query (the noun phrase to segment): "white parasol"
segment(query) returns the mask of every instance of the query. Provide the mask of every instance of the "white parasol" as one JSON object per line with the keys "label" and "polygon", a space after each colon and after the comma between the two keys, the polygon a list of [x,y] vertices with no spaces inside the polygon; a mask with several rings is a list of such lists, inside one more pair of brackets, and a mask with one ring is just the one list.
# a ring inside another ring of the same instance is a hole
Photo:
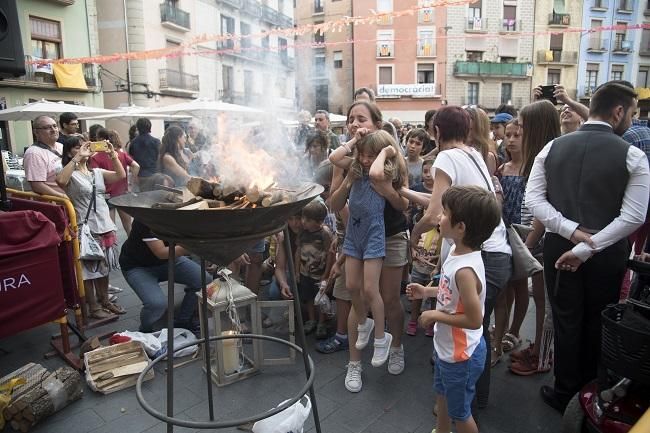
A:
{"label": "white parasol", "polygon": [[42,115],[56,116],[65,112],[71,112],[76,114],[81,117],[82,116],[105,115],[114,113],[114,110],[80,105],[68,104],[61,102],[54,102],[43,100],[35,102],[29,103],[25,105],[13,107],[4,110],[0,110],[0,121],[31,121]]}

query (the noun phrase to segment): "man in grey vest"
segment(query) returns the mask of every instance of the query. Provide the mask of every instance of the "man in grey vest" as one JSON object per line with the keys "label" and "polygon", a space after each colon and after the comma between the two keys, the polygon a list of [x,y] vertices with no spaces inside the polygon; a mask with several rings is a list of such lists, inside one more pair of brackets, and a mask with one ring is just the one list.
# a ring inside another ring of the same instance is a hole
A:
{"label": "man in grey vest", "polygon": [[645,221],[650,187],[650,172],[645,154],[636,147],[631,146],[620,137],[629,127],[636,109],[637,97],[631,84],[623,81],[612,81],[600,86],[591,99],[589,118],[578,131],[560,137],[547,144],[536,157],[527,185],[525,203],[532,213],[546,228],[544,251],[544,268],[547,290],[552,309],[555,334],[554,387],[544,386],[540,389],[543,400],[550,406],[563,412],[572,396],[597,375],[597,367],[600,357],[601,324],[600,313],[609,303],[617,303],[630,249],[627,237]]}

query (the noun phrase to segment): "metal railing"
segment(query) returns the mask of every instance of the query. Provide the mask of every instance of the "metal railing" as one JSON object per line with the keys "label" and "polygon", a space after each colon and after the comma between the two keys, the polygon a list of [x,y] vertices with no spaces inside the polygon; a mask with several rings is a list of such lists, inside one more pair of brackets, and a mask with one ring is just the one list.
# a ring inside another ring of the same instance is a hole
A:
{"label": "metal railing", "polygon": [[394,57],[394,41],[377,41],[376,54],[376,58],[387,58]]}
{"label": "metal railing", "polygon": [[159,69],[160,87],[162,89],[178,89],[190,91],[199,91],[199,76],[185,73],[181,71],[170,69]]}
{"label": "metal railing", "polygon": [[501,31],[504,32],[513,32],[522,31],[522,24],[521,20],[513,19],[509,19],[503,18],[505,19],[502,19]]}
{"label": "metal railing", "polygon": [[233,7],[239,9],[242,7],[242,0],[218,0],[222,3]]}
{"label": "metal railing", "polygon": [[612,46],[612,51],[618,53],[631,53],[633,48],[633,42],[628,40],[622,39],[620,39],[616,38]]}
{"label": "metal railing", "polygon": [[280,27],[284,28],[288,28],[293,27],[293,19],[281,12],[279,13]]}
{"label": "metal railing", "polygon": [[[24,76],[8,79],[6,81],[15,80],[26,82],[41,83],[56,85],[56,80],[53,74],[48,72],[38,70],[38,66],[30,63],[28,63],[38,59],[29,55],[25,56],[25,65],[26,73]],[[96,68],[94,64],[83,64],[82,67],[85,84],[90,87],[96,87],[97,85]]]}
{"label": "metal railing", "polygon": [[578,97],[582,98],[587,97],[591,97],[595,91],[597,87],[598,86],[584,85],[583,85],[578,88]]}
{"label": "metal railing", "polygon": [[243,0],[243,5],[241,10],[246,13],[256,18],[260,18],[262,13],[262,6],[260,2],[256,0]]}
{"label": "metal railing", "polygon": [[280,24],[280,20],[279,13],[278,11],[266,5],[262,5],[262,19],[268,23],[274,25],[278,25]]}
{"label": "metal railing", "polygon": [[609,43],[608,39],[604,39],[597,36],[589,38],[589,43],[587,47],[587,51],[594,52],[603,52],[607,51]]}
{"label": "metal railing", "polygon": [[571,22],[571,18],[570,14],[569,14],[550,13],[549,16],[548,21],[548,25],[559,26],[570,26]]}
{"label": "metal railing", "polygon": [[497,77],[518,77],[522,78],[527,76],[528,70],[528,63],[508,63],[484,62],[456,61],[454,65],[454,76],[474,76]]}
{"label": "metal railing", "polygon": [[166,2],[160,4],[161,23],[168,22],[189,30],[190,28],[190,14],[187,12],[173,6],[172,4]]}
{"label": "metal railing", "polygon": [[554,50],[538,50],[538,58],[537,62],[540,64],[549,63],[576,64],[578,59],[578,52],[574,51]]}
{"label": "metal railing", "polygon": [[487,18],[467,17],[465,31],[472,32],[472,31],[479,32],[483,32],[487,31],[488,23]]}
{"label": "metal railing", "polygon": [[418,13],[418,23],[421,24],[432,24],[435,20],[435,9],[433,8],[422,8]]}
{"label": "metal railing", "polygon": [[430,40],[417,40],[417,57],[436,57],[436,45],[434,40]]}

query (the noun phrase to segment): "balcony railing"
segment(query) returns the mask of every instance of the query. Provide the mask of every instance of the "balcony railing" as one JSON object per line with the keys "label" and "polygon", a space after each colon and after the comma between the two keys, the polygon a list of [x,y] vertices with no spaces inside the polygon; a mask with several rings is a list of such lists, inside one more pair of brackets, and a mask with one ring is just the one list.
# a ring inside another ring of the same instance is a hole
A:
{"label": "balcony railing", "polygon": [[606,52],[608,48],[609,43],[608,39],[604,39],[599,37],[591,37],[589,41],[587,48],[587,52]]}
{"label": "balcony railing", "polygon": [[262,8],[260,2],[256,0],[243,0],[243,4],[241,8],[242,12],[246,13],[256,18],[261,18],[261,13]]}
{"label": "balcony railing", "polygon": [[417,57],[436,57],[436,43],[432,40],[418,40],[417,43]]}
{"label": "balcony railing", "polygon": [[628,40],[620,39],[615,39],[612,48],[612,52],[618,54],[628,54],[632,52],[633,46],[633,42]]}
{"label": "balcony railing", "polygon": [[508,19],[504,18],[502,21],[501,31],[504,32],[517,32],[521,31],[522,24],[521,20],[512,19]]}
{"label": "balcony railing", "polygon": [[232,8],[240,9],[242,6],[242,1],[244,0],[218,0],[220,1],[220,3],[228,5],[234,7]]}
{"label": "balcony railing", "polygon": [[180,9],[175,7],[169,3],[160,3],[161,24],[170,23],[176,28],[180,28],[186,31],[190,31],[190,14]]}
{"label": "balcony railing", "polygon": [[279,13],[278,11],[266,5],[262,5],[262,19],[268,23],[272,25],[278,25],[280,24],[280,20]]}
{"label": "balcony railing", "polygon": [[492,77],[496,78],[500,77],[517,78],[523,78],[527,77],[529,64],[525,63],[508,63],[484,62],[456,61],[454,65],[454,76],[480,77]]}
{"label": "balcony railing", "polygon": [[280,27],[284,28],[288,28],[293,27],[293,22],[292,18],[282,13],[279,13],[280,23]]}
{"label": "balcony railing", "polygon": [[487,18],[471,17],[467,17],[465,31],[470,32],[487,32],[487,25],[488,23]]}
{"label": "balcony railing", "polygon": [[394,41],[377,41],[376,56],[378,58],[390,58],[394,57]]}
{"label": "balcony railing", "polygon": [[569,14],[565,14],[551,13],[550,15],[549,13],[548,25],[553,26],[570,26],[571,21],[571,17]]}
{"label": "balcony railing", "polygon": [[198,75],[192,75],[177,70],[169,69],[159,69],[160,85],[160,89],[173,89],[197,92],[199,91],[199,79]]}
{"label": "balcony railing", "polygon": [[421,24],[431,24],[434,22],[435,16],[435,12],[434,8],[425,8],[420,10],[418,14],[418,23]]}
{"label": "balcony railing", "polygon": [[617,0],[617,12],[622,13],[624,13],[628,14],[633,12],[633,1],[631,0]]}
{"label": "balcony railing", "polygon": [[[5,84],[17,84],[23,87],[48,87],[56,88],[57,86],[56,79],[52,73],[43,72],[39,72],[37,65],[28,63],[37,59],[32,56],[27,55],[25,57],[25,67],[26,73],[24,76],[8,78],[2,81]],[[82,68],[85,82],[88,87],[97,87],[96,68],[94,64],[83,64]]]}
{"label": "balcony railing", "polygon": [[592,0],[591,9],[592,10],[603,11],[607,10],[609,0]]}
{"label": "balcony railing", "polygon": [[592,96],[595,91],[597,87],[598,86],[583,85],[578,88],[578,97],[581,98],[588,98]]}
{"label": "balcony railing", "polygon": [[538,64],[576,64],[578,59],[578,52],[574,51],[554,50],[538,50]]}

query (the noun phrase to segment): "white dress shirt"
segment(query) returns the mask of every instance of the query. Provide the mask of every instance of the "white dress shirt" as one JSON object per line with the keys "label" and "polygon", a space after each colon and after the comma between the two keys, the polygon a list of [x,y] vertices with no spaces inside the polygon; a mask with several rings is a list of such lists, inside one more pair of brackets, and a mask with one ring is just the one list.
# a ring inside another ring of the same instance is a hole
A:
{"label": "white dress shirt", "polygon": [[[596,248],[591,248],[587,243],[583,242],[574,246],[572,251],[583,263],[595,253],[599,252],[634,232],[639,226],[645,222],[650,192],[650,171],[647,158],[643,151],[633,146],[629,146],[626,158],[626,164],[629,176],[622,203],[620,214],[598,233],[592,235],[591,239]],[[542,149],[536,157],[528,180],[525,196],[525,203],[531,212],[545,227],[547,231],[559,234],[569,240],[580,224],[567,218],[548,202],[545,166],[545,160],[553,144],[552,140]],[[596,124],[605,125],[612,128],[608,123],[597,121],[589,121],[584,124]]]}

